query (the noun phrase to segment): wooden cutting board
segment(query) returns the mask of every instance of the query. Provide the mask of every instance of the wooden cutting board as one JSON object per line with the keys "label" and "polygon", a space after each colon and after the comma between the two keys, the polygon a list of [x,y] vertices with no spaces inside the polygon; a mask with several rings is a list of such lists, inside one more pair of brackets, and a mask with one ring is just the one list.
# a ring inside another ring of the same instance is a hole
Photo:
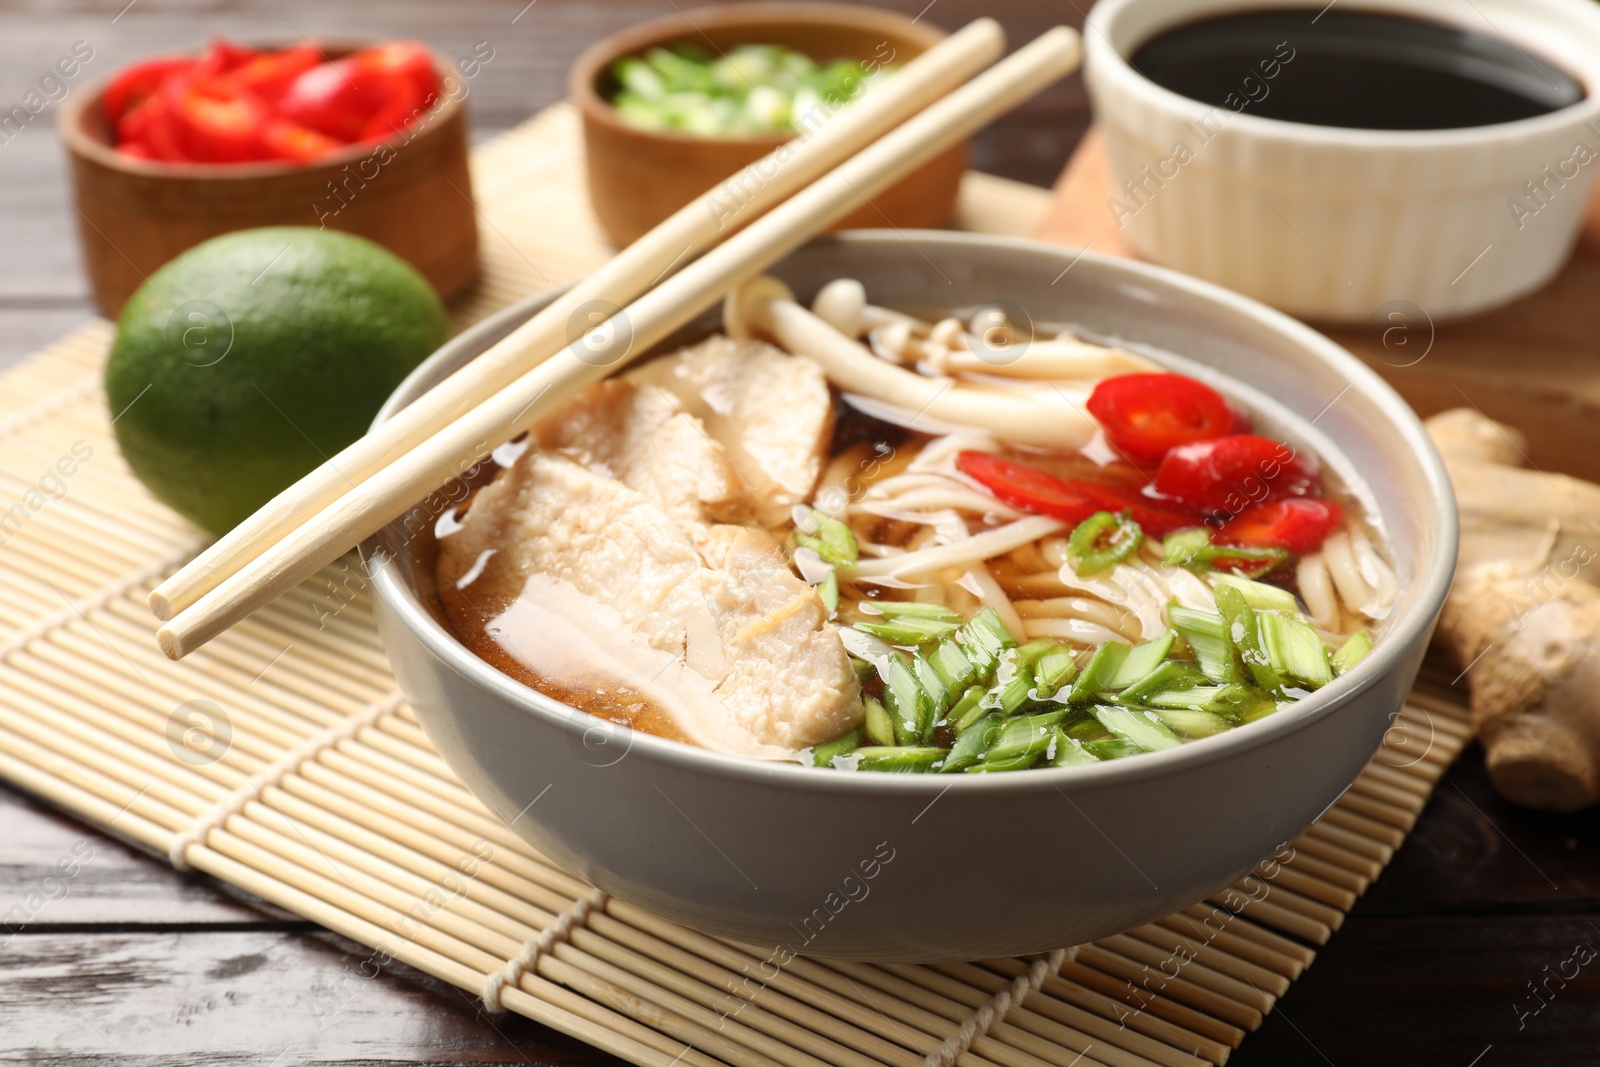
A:
{"label": "wooden cutting board", "polygon": [[[1520,301],[1480,316],[1435,326],[1419,315],[1360,327],[1313,324],[1370,364],[1424,417],[1454,407],[1474,406],[1490,417],[1521,428],[1529,439],[1528,460],[1534,465],[1600,482],[1600,196],[1596,197],[1572,260],[1552,283]],[[1097,253],[1135,257],[1135,253],[1117,228],[1107,206],[1113,192],[1103,138],[1091,128],[1055,186],[1051,208],[1033,234],[1040,239],[1086,248]]]}

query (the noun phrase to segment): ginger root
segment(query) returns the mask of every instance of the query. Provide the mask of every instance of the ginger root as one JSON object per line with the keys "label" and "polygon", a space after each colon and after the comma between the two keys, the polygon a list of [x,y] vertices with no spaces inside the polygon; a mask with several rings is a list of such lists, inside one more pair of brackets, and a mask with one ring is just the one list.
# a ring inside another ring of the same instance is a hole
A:
{"label": "ginger root", "polygon": [[1525,446],[1520,434],[1469,409],[1455,409],[1429,419],[1426,426],[1445,459],[1458,498],[1462,535],[1455,580],[1439,621],[1439,639],[1463,669],[1470,686],[1472,711],[1494,787],[1508,800],[1531,807],[1571,812],[1600,800],[1600,586],[1600,486],[1523,467]]}

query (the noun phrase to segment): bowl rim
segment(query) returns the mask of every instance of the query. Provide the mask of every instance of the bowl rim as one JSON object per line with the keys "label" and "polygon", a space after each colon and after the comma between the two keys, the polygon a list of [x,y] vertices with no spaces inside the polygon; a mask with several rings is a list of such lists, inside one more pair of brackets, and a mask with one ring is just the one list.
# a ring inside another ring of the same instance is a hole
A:
{"label": "bowl rim", "polygon": [[[1227,128],[1261,137],[1331,148],[1401,150],[1416,152],[1462,147],[1499,146],[1506,142],[1555,133],[1600,117],[1600,60],[1585,70],[1566,70],[1584,88],[1585,98],[1553,111],[1513,121],[1449,129],[1389,130],[1328,126],[1265,117],[1208,104],[1160,86],[1135,68],[1129,57],[1137,46],[1124,48],[1113,41],[1119,20],[1141,5],[1161,3],[1167,0],[1099,0],[1086,18],[1085,78],[1092,91],[1097,82],[1109,82],[1147,107],[1190,120],[1200,111],[1224,110],[1230,115]],[[1545,18],[1556,29],[1586,28],[1600,40],[1600,9],[1587,0],[1522,0],[1526,14]],[[1209,0],[1198,15],[1187,11],[1165,29],[1213,16],[1274,8],[1309,9],[1324,7],[1322,0],[1274,0],[1267,5],[1251,0]],[[1449,25],[1462,25],[1462,20],[1435,5],[1427,14],[1393,0],[1362,0],[1361,12],[1407,16]],[[1521,47],[1516,36],[1503,33],[1491,22],[1488,34]],[[1106,110],[1104,99],[1097,101],[1096,112]]]}
{"label": "bowl rim", "polygon": [[569,100],[576,104],[585,119],[619,132],[673,144],[774,148],[793,139],[795,134],[778,133],[732,137],[712,137],[642,128],[621,120],[614,106],[596,91],[596,79],[613,62],[666,40],[711,29],[748,27],[753,30],[783,22],[875,30],[904,39],[911,38],[924,51],[948,35],[944,30],[895,11],[820,0],[755,0],[751,2],[696,8],[650,20],[607,35],[587,47],[570,66],[567,81]]}
{"label": "bowl rim", "polygon": [[[444,127],[464,109],[469,90],[451,94],[452,83],[466,85],[452,61],[426,42],[412,42],[424,45],[444,86],[436,106],[426,111],[425,121],[382,140],[350,144],[306,162],[265,160],[230,163],[146,160],[129,156],[89,133],[84,125],[91,109],[98,108],[110,81],[131,63],[93,81],[64,100],[56,115],[56,132],[70,154],[138,179],[156,179],[228,181],[335,172],[369,157],[386,147],[394,150]],[[302,38],[295,42],[246,43],[247,48],[280,49],[299,43],[312,43],[326,59],[341,57],[359,49],[383,43],[388,39]],[[161,54],[165,56],[189,56],[196,53],[185,51]]]}
{"label": "bowl rim", "polygon": [[[1385,381],[1348,351],[1303,323],[1241,294],[1169,269],[1142,262],[1018,238],[940,231],[861,230],[817,238],[804,248],[823,243],[902,245],[912,236],[920,248],[985,246],[1025,254],[1043,254],[1142,284],[1154,283],[1209,303],[1275,331],[1340,371],[1408,440],[1403,461],[1416,463],[1433,494],[1431,531],[1437,536],[1436,553],[1418,569],[1416,600],[1366,658],[1334,684],[1266,718],[1211,737],[1134,758],[1063,768],[1039,768],[1016,774],[959,775],[829,774],[810,766],[722,754],[616,725],[627,742],[625,756],[637,752],[682,771],[802,790],[818,788],[870,796],[906,791],[931,797],[929,807],[949,791],[986,793],[1071,787],[1087,789],[1138,782],[1256,750],[1338,712],[1384,678],[1429,638],[1453,577],[1458,536],[1456,504],[1445,464],[1416,414]],[[594,717],[514,680],[475,655],[431,615],[401,578],[386,543],[403,518],[386,527],[360,547],[376,595],[412,635],[462,679],[546,724],[578,737],[593,728]],[[396,389],[374,420],[376,426],[404,406],[399,399],[444,366],[460,366],[481,338],[501,335],[562,292],[557,288],[505,308],[454,338],[411,373]]]}

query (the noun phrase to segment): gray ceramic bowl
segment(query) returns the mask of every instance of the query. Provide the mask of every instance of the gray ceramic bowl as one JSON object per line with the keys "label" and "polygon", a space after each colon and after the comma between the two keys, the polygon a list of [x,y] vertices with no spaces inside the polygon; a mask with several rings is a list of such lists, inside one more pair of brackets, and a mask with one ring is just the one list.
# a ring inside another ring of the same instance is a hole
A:
{"label": "gray ceramic bowl", "polygon": [[[1389,536],[1404,590],[1373,654],[1336,684],[1265,720],[1177,748],[1099,765],[982,776],[907,776],[837,773],[722,756],[609,725],[525,687],[481,662],[443,628],[429,602],[430,578],[411,553],[400,523],[368,544],[381,634],[401,684],[442,756],[479,797],[531,844],[577,875],[622,899],[703,931],[806,954],[888,961],[956,960],[1012,955],[1083,942],[1143,924],[1201,899],[1240,877],[1315,820],[1347,787],[1375,751],[1411,685],[1450,580],[1457,545],[1454,503],[1442,464],[1415,415],[1384,382],[1328,339],[1244,297],[1163,269],[1033,243],[939,232],[859,232],[811,243],[774,269],[805,299],[835,276],[861,278],[875,303],[915,308],[1009,301],[1035,316],[1184,355],[1183,369],[1250,382],[1244,401],[1275,431],[1314,448],[1374,506]],[[454,340],[414,373],[391,399],[384,416],[478,353],[551,298],[547,295],[525,302]]]}

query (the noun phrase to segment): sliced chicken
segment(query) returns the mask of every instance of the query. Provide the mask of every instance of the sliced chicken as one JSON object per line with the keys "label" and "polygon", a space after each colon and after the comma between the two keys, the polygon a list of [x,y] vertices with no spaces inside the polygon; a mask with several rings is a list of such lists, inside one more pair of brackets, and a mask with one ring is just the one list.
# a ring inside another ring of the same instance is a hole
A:
{"label": "sliced chicken", "polygon": [[549,580],[579,596],[539,596],[545,606],[568,604],[571,625],[592,630],[594,618],[609,616],[708,684],[713,700],[668,700],[701,721],[685,724],[687,734],[701,738],[727,738],[731,726],[745,741],[717,746],[736,752],[767,745],[790,751],[831,739],[861,721],[857,680],[839,636],[817,594],[790,572],[776,543],[761,531],[735,526],[709,526],[698,539],[645,494],[561,456],[531,449],[476,495],[458,530],[440,540],[439,581],[487,617],[506,616],[528,591]]}
{"label": "sliced chicken", "polygon": [[561,452],[596,473],[612,477],[642,493],[677,521],[691,523],[737,521],[747,515],[744,489],[738,473],[721,446],[708,435],[699,418],[686,412],[675,394],[650,384],[610,379],[588,389],[535,429],[542,447]]}
{"label": "sliced chicken", "polygon": [[746,482],[746,493],[755,503],[754,519],[767,528],[779,528],[788,522],[793,506],[808,499],[820,473],[823,453],[833,429],[833,403],[822,367],[809,358],[787,354],[763,342],[714,336],[701,343],[644,365],[628,375],[628,380],[652,383],[675,394],[687,412],[699,418]]}

